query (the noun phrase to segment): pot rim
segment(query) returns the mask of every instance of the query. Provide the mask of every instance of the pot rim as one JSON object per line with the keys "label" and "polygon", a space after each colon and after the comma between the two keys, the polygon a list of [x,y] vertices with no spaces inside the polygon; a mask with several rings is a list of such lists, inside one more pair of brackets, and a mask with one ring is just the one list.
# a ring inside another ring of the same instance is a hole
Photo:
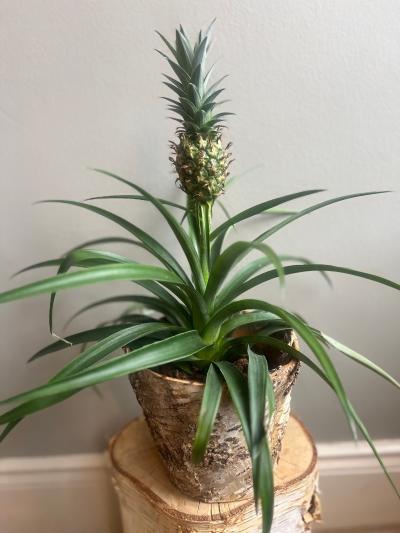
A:
{"label": "pot rim", "polygon": [[[192,386],[205,387],[205,383],[194,380],[186,379],[176,378],[169,376],[164,375],[152,369],[148,368],[138,372],[149,371],[163,379],[167,381],[190,384]],[[293,357],[285,364],[280,366],[270,373],[270,377],[273,378],[276,374],[280,372],[287,367],[296,365],[300,361]]]}

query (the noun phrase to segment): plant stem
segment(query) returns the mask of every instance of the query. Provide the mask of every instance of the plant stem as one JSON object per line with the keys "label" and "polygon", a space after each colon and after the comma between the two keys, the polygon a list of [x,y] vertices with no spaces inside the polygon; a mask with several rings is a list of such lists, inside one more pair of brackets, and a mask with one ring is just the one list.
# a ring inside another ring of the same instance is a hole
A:
{"label": "plant stem", "polygon": [[206,285],[209,279],[210,257],[210,240],[209,238],[211,226],[212,208],[211,203],[196,203],[195,216],[197,218],[199,231],[199,253],[201,266],[205,283]]}
{"label": "plant stem", "polygon": [[[187,196],[187,216],[189,232],[189,236],[197,252],[199,253],[199,227],[196,214],[197,212],[193,205],[193,201],[190,196]],[[185,219],[182,219],[182,223],[183,221]]]}

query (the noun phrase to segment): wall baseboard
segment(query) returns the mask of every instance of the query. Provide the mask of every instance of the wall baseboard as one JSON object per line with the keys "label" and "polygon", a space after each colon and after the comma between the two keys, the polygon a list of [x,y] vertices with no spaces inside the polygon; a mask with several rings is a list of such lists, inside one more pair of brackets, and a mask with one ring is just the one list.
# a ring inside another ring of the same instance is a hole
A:
{"label": "wall baseboard", "polygon": [[118,504],[110,480],[107,454],[83,454],[76,455],[24,458],[9,458],[0,460],[0,532],[7,533],[121,533]]}
{"label": "wall baseboard", "polygon": [[[400,502],[382,470],[369,445],[365,442],[355,443],[351,441],[317,445],[319,457],[320,487],[322,507],[324,523],[314,528],[315,531],[341,531],[351,533],[351,530],[375,533],[382,531],[387,531],[400,533]],[[400,489],[400,439],[394,440],[375,440],[375,445],[386,467],[399,491]],[[386,525],[389,529],[383,529]]]}
{"label": "wall baseboard", "polygon": [[[118,506],[109,477],[107,453],[29,458],[8,458],[0,460],[0,532],[5,533],[92,533],[121,533]],[[318,445],[321,499],[323,508],[324,523],[314,528],[315,531],[334,532],[367,531],[371,533],[382,531],[400,533],[400,504],[374,456],[366,443],[341,442],[343,443]],[[396,484],[400,488],[400,439],[376,441],[376,446]]]}

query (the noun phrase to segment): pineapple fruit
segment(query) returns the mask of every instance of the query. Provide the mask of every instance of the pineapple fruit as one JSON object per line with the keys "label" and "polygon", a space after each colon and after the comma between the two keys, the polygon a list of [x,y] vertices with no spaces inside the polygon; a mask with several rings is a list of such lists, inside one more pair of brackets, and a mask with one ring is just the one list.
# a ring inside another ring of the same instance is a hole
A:
{"label": "pineapple fruit", "polygon": [[169,102],[168,109],[179,115],[179,118],[172,118],[181,124],[177,129],[178,143],[170,141],[174,156],[170,158],[178,175],[177,181],[180,188],[195,202],[212,204],[223,193],[230,163],[229,158],[232,154],[227,153],[232,143],[223,148],[222,141],[222,123],[226,116],[234,113],[224,112],[214,114],[214,110],[220,105],[226,102],[216,100],[224,89],[216,89],[224,77],[217,81],[207,91],[207,86],[213,67],[205,74],[205,60],[210,47],[209,41],[212,23],[204,35],[200,32],[194,46],[191,46],[187,33],[182,26],[176,32],[176,43],[175,48],[160,34],[159,34],[171,52],[173,59],[159,51],[167,60],[176,75],[177,80],[164,74],[168,81],[164,83],[177,95],[177,99],[163,97]]}

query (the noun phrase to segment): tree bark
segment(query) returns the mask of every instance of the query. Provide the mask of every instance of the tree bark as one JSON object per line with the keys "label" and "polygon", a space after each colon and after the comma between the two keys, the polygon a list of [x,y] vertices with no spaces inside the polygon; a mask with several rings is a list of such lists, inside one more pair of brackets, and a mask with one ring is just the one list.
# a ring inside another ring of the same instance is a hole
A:
{"label": "tree bark", "polygon": [[[226,385],[224,385],[221,401],[215,424],[204,459],[199,465],[194,465],[190,460],[204,389],[204,383],[173,378],[159,374],[149,369],[130,375],[132,386],[142,407],[152,435],[167,468],[171,481],[186,495],[207,502],[233,501],[249,497],[252,492],[252,479],[251,462],[244,435]],[[293,358],[285,365],[271,373],[275,396],[275,411],[268,430],[268,436],[274,467],[278,462],[280,449],[289,416],[291,391],[299,370],[299,362]],[[297,340],[293,332],[290,344],[297,348]]]}

